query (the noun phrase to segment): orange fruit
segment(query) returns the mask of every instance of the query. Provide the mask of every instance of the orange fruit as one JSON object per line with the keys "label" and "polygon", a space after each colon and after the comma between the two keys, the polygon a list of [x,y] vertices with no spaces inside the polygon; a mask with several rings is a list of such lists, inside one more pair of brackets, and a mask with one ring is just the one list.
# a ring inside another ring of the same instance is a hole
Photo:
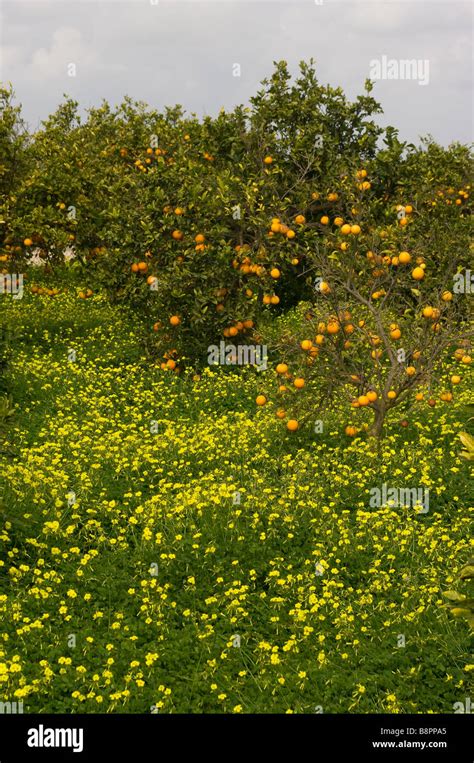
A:
{"label": "orange fruit", "polygon": [[393,400],[397,397],[397,393],[393,390],[390,390],[387,394],[387,398],[391,400]]}
{"label": "orange fruit", "polygon": [[205,238],[203,234],[197,234],[195,237],[195,242],[198,244],[203,244],[205,240]]}
{"label": "orange fruit", "polygon": [[272,278],[277,279],[280,277],[281,273],[279,269],[275,267],[271,269],[270,274]]}
{"label": "orange fruit", "polygon": [[286,414],[285,410],[281,409],[280,409],[276,412],[276,416],[281,419],[285,418]]}
{"label": "orange fruit", "polygon": [[156,333],[161,327],[161,322],[156,322],[153,326],[153,329]]}
{"label": "orange fruit", "polygon": [[412,259],[410,253],[406,251],[399,252],[398,259],[401,264],[408,264],[411,260]]}
{"label": "orange fruit", "polygon": [[368,397],[369,402],[373,402],[377,400],[378,396],[376,392],[372,390],[369,390],[366,395],[367,399]]}
{"label": "orange fruit", "polygon": [[352,437],[356,435],[357,433],[357,431],[356,427],[348,425],[345,429],[345,434],[348,436]]}
{"label": "orange fruit", "polygon": [[361,229],[359,225],[357,224],[355,224],[351,226],[350,230],[351,234],[356,235],[358,235],[361,231]]}
{"label": "orange fruit", "polygon": [[408,366],[406,369],[406,373],[408,376],[412,376],[416,374],[416,368],[412,366]]}
{"label": "orange fruit", "polygon": [[447,290],[443,292],[442,297],[441,297],[443,301],[448,302],[452,300],[453,298],[453,294],[449,291]]}
{"label": "orange fruit", "polygon": [[327,225],[329,222],[329,217],[325,215],[323,215],[320,219],[320,223],[323,225]]}
{"label": "orange fruit", "polygon": [[29,247],[30,246],[31,246],[33,242],[32,239],[28,238],[25,238],[23,242],[25,246]]}
{"label": "orange fruit", "polygon": [[256,397],[256,403],[258,406],[262,406],[266,404],[267,400],[267,398],[262,394],[261,394]]}
{"label": "orange fruit", "polygon": [[172,326],[176,327],[177,326],[181,323],[181,320],[179,316],[175,315],[174,315],[170,317],[169,322]]}
{"label": "orange fruit", "polygon": [[305,385],[305,381],[303,378],[299,377],[294,379],[294,386],[298,389],[302,389]]}
{"label": "orange fruit", "polygon": [[453,384],[457,384],[461,382],[461,377],[458,375],[453,375],[451,378],[451,383]]}
{"label": "orange fruit", "polygon": [[303,215],[299,214],[294,219],[295,223],[300,224],[304,224],[306,221],[305,217]]}
{"label": "orange fruit", "polygon": [[139,268],[137,263],[133,263],[131,266],[131,268],[132,272],[137,273],[139,270]]}
{"label": "orange fruit", "polygon": [[466,354],[461,358],[461,362],[464,364],[469,365],[471,364],[472,360],[471,356],[470,356]]}
{"label": "orange fruit", "polygon": [[327,325],[327,330],[329,334],[335,334],[339,332],[340,326],[339,322],[335,320],[330,320]]}
{"label": "orange fruit", "polygon": [[296,234],[295,231],[290,229],[290,230],[287,231],[286,235],[288,239],[292,239],[294,238]]}
{"label": "orange fruit", "polygon": [[232,337],[236,336],[238,333],[238,328],[234,326],[228,329],[228,335]]}
{"label": "orange fruit", "polygon": [[430,306],[425,306],[422,311],[423,316],[427,318],[429,318],[433,316],[434,309]]}
{"label": "orange fruit", "polygon": [[280,299],[277,295],[273,295],[270,299],[270,303],[274,305],[279,304],[280,300]]}
{"label": "orange fruit", "polygon": [[172,235],[173,239],[177,240],[181,240],[183,238],[183,234],[182,232],[178,230],[174,230],[172,233]]}
{"label": "orange fruit", "polygon": [[349,235],[351,232],[351,226],[348,224],[343,224],[340,229],[342,234],[345,235]]}
{"label": "orange fruit", "polygon": [[418,401],[422,401],[424,398],[424,394],[422,392],[418,392],[417,394],[416,392],[415,399]]}
{"label": "orange fruit", "polygon": [[147,279],[147,284],[150,285],[151,285],[157,281],[157,277],[153,275],[149,275]]}
{"label": "orange fruit", "polygon": [[334,226],[335,224],[338,228],[339,227],[343,225],[343,218],[341,217],[336,217],[334,220]]}
{"label": "orange fruit", "polygon": [[305,351],[307,351],[311,349],[313,345],[312,341],[310,340],[303,340],[300,344],[301,349]]}
{"label": "orange fruit", "polygon": [[411,274],[414,279],[419,281],[423,279],[425,275],[424,269],[418,266],[414,268]]}
{"label": "orange fruit", "polygon": [[143,273],[147,271],[148,267],[147,263],[146,263],[142,261],[138,263],[138,270]]}
{"label": "orange fruit", "polygon": [[243,324],[244,328],[248,329],[253,327],[254,325],[254,324],[253,320],[249,319],[245,320],[244,319]]}
{"label": "orange fruit", "polygon": [[179,216],[183,214],[183,212],[182,208],[177,207],[176,209],[175,207],[174,213],[178,216]]}
{"label": "orange fruit", "polygon": [[290,431],[295,431],[297,430],[299,426],[298,421],[294,419],[290,419],[287,423],[287,429]]}
{"label": "orange fruit", "polygon": [[370,401],[367,395],[360,395],[357,400],[359,404],[359,406],[363,407],[368,405]]}
{"label": "orange fruit", "polygon": [[265,305],[271,304],[271,299],[270,295],[264,295],[262,299],[263,304],[267,304]]}
{"label": "orange fruit", "polygon": [[264,159],[264,164],[269,165],[273,163],[273,159],[271,156],[267,155]]}
{"label": "orange fruit", "polygon": [[397,328],[390,331],[390,337],[395,340],[399,339],[401,336],[401,332],[399,328]]}

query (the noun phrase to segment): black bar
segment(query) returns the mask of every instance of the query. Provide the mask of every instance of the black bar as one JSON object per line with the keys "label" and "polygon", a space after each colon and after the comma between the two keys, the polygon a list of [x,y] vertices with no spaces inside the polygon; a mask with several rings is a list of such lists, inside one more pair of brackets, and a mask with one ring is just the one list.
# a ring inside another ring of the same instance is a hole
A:
{"label": "black bar", "polygon": [[[148,760],[153,761],[181,759],[183,755],[205,755],[207,759],[224,759],[241,755],[244,761],[262,754],[264,761],[276,754],[280,760],[287,748],[290,761],[303,758],[316,763],[328,758],[328,752],[339,758],[361,756],[362,760],[401,760],[407,757],[421,761],[441,760],[459,763],[473,763],[473,725],[471,715],[272,715],[268,714],[254,715],[81,715],[13,714],[0,716],[0,763],[21,763],[29,761],[91,761]],[[48,746],[51,741],[58,746]]]}

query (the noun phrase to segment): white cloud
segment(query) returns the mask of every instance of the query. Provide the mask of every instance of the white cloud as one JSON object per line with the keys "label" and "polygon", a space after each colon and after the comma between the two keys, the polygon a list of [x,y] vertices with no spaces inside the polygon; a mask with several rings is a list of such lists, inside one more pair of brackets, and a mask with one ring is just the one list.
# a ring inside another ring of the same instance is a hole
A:
{"label": "white cloud", "polygon": [[[98,103],[104,98],[115,104],[126,94],[146,101],[155,108],[181,103],[188,112],[215,114],[223,103],[228,108],[253,96],[261,79],[271,73],[273,60],[286,59],[295,73],[299,59],[316,59],[318,80],[342,87],[352,97],[359,93],[369,70],[369,60],[379,57],[430,59],[430,85],[422,88],[411,82],[377,82],[374,93],[386,112],[385,121],[400,127],[402,137],[415,141],[419,134],[430,132],[444,144],[456,138],[466,142],[472,139],[470,116],[473,101],[467,87],[472,80],[471,67],[472,44],[468,33],[473,15],[469,4],[458,0],[421,2],[400,0],[325,0],[320,7],[311,0],[276,2],[268,0],[203,2],[161,0],[155,7],[147,0],[117,0],[113,2],[40,0],[33,2],[3,0],[2,78],[13,82],[28,120],[34,125],[56,108],[66,91],[86,107]],[[77,65],[77,77],[67,77],[67,63]],[[242,77],[232,77],[232,63],[242,65]]]}
{"label": "white cloud", "polygon": [[68,67],[71,63],[86,70],[90,71],[97,62],[97,54],[83,42],[81,30],[70,27],[60,27],[53,32],[50,48],[40,48],[33,53],[30,68],[32,77],[37,80],[45,80],[61,78],[68,74]]}

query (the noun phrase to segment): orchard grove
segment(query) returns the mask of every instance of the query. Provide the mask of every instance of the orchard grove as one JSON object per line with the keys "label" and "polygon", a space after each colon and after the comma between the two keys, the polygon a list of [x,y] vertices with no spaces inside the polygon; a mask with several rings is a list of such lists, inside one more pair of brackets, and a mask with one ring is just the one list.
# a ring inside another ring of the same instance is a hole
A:
{"label": "orchard grove", "polygon": [[[444,149],[428,137],[418,147],[401,141],[395,127],[380,128],[370,81],[352,103],[340,89],[319,84],[311,61],[292,79],[283,61],[248,104],[203,120],[177,106],[159,113],[128,98],[116,108],[105,103],[83,115],[70,98],[30,136],[10,90],[1,90],[0,257],[4,286],[20,275],[25,285],[21,300],[1,292],[0,381],[0,610],[0,700],[25,702],[31,712],[448,712],[472,690],[468,637],[472,626],[469,462],[461,457],[459,434],[470,428],[472,356],[470,244],[472,156],[468,147],[455,143]],[[369,506],[370,490],[383,484],[429,489],[430,511],[421,514],[412,506]],[[233,353],[241,345],[268,348],[268,368],[208,365],[208,349],[224,341]]]}

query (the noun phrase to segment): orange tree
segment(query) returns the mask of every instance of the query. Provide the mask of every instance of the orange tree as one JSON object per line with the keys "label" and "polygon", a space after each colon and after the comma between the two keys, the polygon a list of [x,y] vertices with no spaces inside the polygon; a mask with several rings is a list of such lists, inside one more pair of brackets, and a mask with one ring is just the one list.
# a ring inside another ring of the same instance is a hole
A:
{"label": "orange tree", "polygon": [[29,141],[29,137],[24,123],[21,117],[21,108],[13,105],[13,92],[11,87],[0,87],[0,263],[6,263],[14,252],[8,239],[8,221],[14,213],[16,192],[24,181],[28,172],[27,150]]}
{"label": "orange tree", "polygon": [[[72,245],[77,262],[84,266],[85,295],[98,286],[135,315],[161,349],[205,363],[206,347],[223,337],[244,336],[267,307],[278,310],[296,303],[308,292],[293,251],[300,225],[271,224],[272,216],[290,221],[297,209],[311,226],[332,206],[338,194],[330,194],[356,155],[367,161],[376,155],[378,136],[383,132],[371,118],[381,109],[367,91],[351,104],[340,90],[318,84],[312,64],[301,64],[299,77],[292,83],[285,63],[281,61],[248,106],[201,121],[194,116],[185,116],[180,106],[158,113],[128,99],[114,111],[106,103],[88,112],[86,120],[79,119],[76,102],[67,99],[33,137],[28,153],[30,172],[14,194],[6,242],[13,267],[35,250],[51,265],[62,263],[65,248]],[[278,273],[284,274],[284,289],[277,287]],[[313,190],[316,185],[328,190],[321,196]]]}
{"label": "orange tree", "polygon": [[174,368],[174,356],[187,357],[197,363],[205,362],[207,347],[221,338],[244,338],[267,309],[282,310],[310,294],[296,254],[297,242],[303,228],[319,230],[321,217],[330,212],[339,196],[334,191],[357,158],[369,161],[376,156],[378,136],[383,132],[371,118],[381,109],[368,92],[350,104],[341,90],[319,85],[312,65],[301,64],[300,76],[292,83],[285,62],[280,62],[247,108],[239,107],[228,113],[221,111],[215,119],[184,117],[179,107],[148,119],[149,134],[140,147],[127,145],[127,135],[115,147],[122,160],[121,170],[107,177],[107,193],[102,201],[101,252],[94,262],[94,277],[113,299],[133,311],[147,330],[154,328],[155,340],[167,356],[163,362]]}
{"label": "orange tree", "polygon": [[[312,63],[301,63],[299,76],[292,81],[285,63],[280,61],[249,105],[200,120],[176,106],[159,113],[128,99],[113,111],[106,103],[79,119],[76,103],[68,99],[33,137],[26,153],[29,169],[11,198],[5,245],[13,267],[35,249],[52,265],[62,262],[65,247],[71,244],[84,281],[83,296],[100,287],[113,300],[134,313],[150,348],[164,355],[163,364],[175,369],[177,357],[187,357],[194,365],[206,363],[206,348],[224,338],[240,341],[264,321],[269,310],[274,315],[305,300],[319,310],[330,303],[314,296],[315,277],[331,279],[332,298],[345,303],[356,298],[340,291],[339,281],[361,260],[355,241],[372,253],[352,286],[365,276],[381,298],[369,297],[387,317],[397,304],[396,274],[396,264],[387,265],[387,257],[403,244],[413,258],[426,258],[432,285],[462,262],[462,252],[450,253],[462,240],[459,230],[467,220],[466,150],[461,146],[445,151],[431,142],[421,151],[400,141],[394,128],[381,129],[373,118],[382,110],[371,95],[371,83],[366,81],[365,92],[351,103],[340,89],[318,84]],[[361,226],[361,234],[341,234],[346,221]],[[417,293],[405,288],[409,311],[416,307]],[[452,241],[443,241],[444,231],[453,224]],[[396,210],[410,198],[413,211]],[[460,314],[463,300],[457,299],[455,308]]]}
{"label": "orange tree", "polygon": [[[317,226],[308,226],[302,215],[296,257],[305,266],[302,275],[313,288],[313,297],[304,306],[305,322],[273,339],[279,362],[275,365],[277,391],[273,397],[277,414],[291,430],[298,429],[300,423],[326,408],[331,400],[352,406],[354,418],[360,409],[371,410],[372,423],[363,422],[371,435],[381,437],[386,416],[392,409],[424,398],[420,387],[434,388],[448,349],[454,349],[456,358],[464,368],[471,364],[467,293],[454,288],[469,263],[469,183],[457,188],[435,189],[419,175],[404,183],[401,192],[410,194],[403,204],[397,202],[401,187],[397,183],[390,193],[373,194],[372,174],[376,178],[379,167],[376,158],[370,172],[362,166],[345,176],[339,186],[333,214],[321,217]],[[469,156],[455,147],[441,154],[447,177],[455,152],[463,156],[461,177],[466,173]],[[456,372],[439,397],[448,403],[461,377]],[[428,161],[425,156],[411,156],[406,160],[423,168]],[[353,437],[359,430],[358,425],[348,424],[346,434]],[[266,404],[268,395],[259,395],[257,404]],[[433,406],[437,402],[431,394],[427,402]]]}

